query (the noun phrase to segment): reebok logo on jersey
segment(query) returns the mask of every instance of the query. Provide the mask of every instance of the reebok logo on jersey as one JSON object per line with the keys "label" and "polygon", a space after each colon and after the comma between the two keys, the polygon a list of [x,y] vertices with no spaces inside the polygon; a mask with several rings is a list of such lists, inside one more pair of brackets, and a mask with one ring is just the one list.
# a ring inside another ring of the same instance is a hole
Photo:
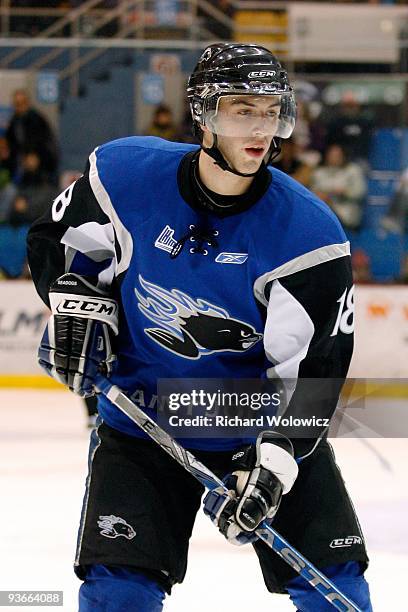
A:
{"label": "reebok logo on jersey", "polygon": [[136,535],[136,531],[123,519],[119,517],[112,515],[106,515],[104,516],[99,516],[98,527],[101,529],[100,534],[105,537],[113,539],[121,536],[129,540],[133,539]]}
{"label": "reebok logo on jersey", "polygon": [[349,536],[345,538],[338,538],[333,540],[330,544],[330,548],[350,547],[351,546],[356,544],[361,545],[362,541],[361,537],[357,536]]}
{"label": "reebok logo on jersey", "polygon": [[174,230],[170,226],[166,225],[156,240],[154,244],[155,247],[170,253],[172,252],[174,247],[178,242],[174,238]]}
{"label": "reebok logo on jersey", "polygon": [[240,253],[222,252],[216,257],[215,262],[223,264],[242,264],[246,262],[248,258],[248,253]]}

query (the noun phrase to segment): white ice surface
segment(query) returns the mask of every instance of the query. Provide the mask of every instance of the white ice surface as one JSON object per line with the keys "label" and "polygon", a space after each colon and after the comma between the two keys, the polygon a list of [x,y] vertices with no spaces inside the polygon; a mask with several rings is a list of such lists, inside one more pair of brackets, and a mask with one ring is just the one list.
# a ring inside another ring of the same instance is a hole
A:
{"label": "white ice surface", "polygon": [[[0,590],[64,590],[64,600],[63,612],[75,612],[79,582],[73,574],[72,566],[86,471],[88,435],[85,425],[85,413],[79,399],[66,392],[0,390]],[[375,612],[401,612],[408,609],[403,600],[408,573],[408,440],[370,439],[369,443],[389,464],[389,470],[385,468],[375,453],[359,440],[334,440],[337,459],[356,507],[366,537],[371,563],[367,576],[370,584]],[[265,589],[255,556],[250,549],[233,547],[224,542],[206,518],[199,515],[191,545],[188,571],[184,584],[176,586],[165,607],[166,612],[223,612],[288,611],[295,610],[286,596],[271,596]],[[27,607],[2,607],[1,610],[22,611]]]}

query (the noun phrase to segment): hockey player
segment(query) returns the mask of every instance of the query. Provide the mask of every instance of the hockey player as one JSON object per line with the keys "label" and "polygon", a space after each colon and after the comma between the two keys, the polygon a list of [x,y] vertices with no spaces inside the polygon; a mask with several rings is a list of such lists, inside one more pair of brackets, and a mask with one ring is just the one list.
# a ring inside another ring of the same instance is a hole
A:
{"label": "hockey player", "polygon": [[[287,74],[272,53],[260,46],[235,43],[211,45],[204,51],[189,81],[188,92],[195,131],[201,146],[172,143],[153,137],[126,138],[103,145],[91,153],[85,174],[55,200],[49,213],[32,227],[28,241],[31,272],[40,296],[53,310],[40,349],[40,362],[48,373],[82,396],[94,394],[94,376],[100,367],[154,419],[158,378],[271,378],[296,380],[287,412],[298,405],[301,381],[307,377],[345,379],[352,352],[352,286],[349,246],[338,220],[322,202],[292,179],[267,165],[278,152],[280,139],[290,137],[295,123],[295,102]],[[83,581],[80,591],[80,611],[159,612],[173,585],[182,581],[186,572],[188,542],[204,489],[104,397],[98,397],[99,426],[91,434],[89,467],[74,570]],[[371,610],[368,587],[363,575],[368,561],[359,525],[323,427],[317,439],[290,439],[278,431],[263,431],[257,439],[189,439],[188,447],[221,478],[229,475],[230,493],[215,490],[204,498],[204,511],[231,544],[253,543],[266,585],[270,592],[288,593],[297,609],[303,612],[332,610],[330,604],[252,533],[263,519],[274,521],[277,530],[324,572],[365,611]],[[334,414],[340,386],[325,404],[326,417]]]}

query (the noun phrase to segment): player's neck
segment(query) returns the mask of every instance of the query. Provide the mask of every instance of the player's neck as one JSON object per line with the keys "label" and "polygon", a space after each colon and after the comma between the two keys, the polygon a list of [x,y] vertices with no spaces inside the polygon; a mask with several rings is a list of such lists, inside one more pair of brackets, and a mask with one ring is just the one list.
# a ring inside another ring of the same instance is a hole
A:
{"label": "player's neck", "polygon": [[221,195],[242,195],[248,190],[253,180],[253,177],[242,177],[221,169],[208,154],[201,150],[199,157],[199,174],[201,182],[210,190]]}

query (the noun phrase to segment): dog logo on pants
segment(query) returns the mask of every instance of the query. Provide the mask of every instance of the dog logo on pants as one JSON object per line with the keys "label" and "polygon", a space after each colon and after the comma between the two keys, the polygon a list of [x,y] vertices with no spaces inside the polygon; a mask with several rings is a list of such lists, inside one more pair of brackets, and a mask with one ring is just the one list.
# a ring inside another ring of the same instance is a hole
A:
{"label": "dog logo on pants", "polygon": [[110,538],[116,538],[122,536],[129,540],[133,539],[136,535],[136,531],[123,519],[119,517],[112,515],[107,515],[105,516],[99,516],[98,525],[101,530],[101,535]]}

